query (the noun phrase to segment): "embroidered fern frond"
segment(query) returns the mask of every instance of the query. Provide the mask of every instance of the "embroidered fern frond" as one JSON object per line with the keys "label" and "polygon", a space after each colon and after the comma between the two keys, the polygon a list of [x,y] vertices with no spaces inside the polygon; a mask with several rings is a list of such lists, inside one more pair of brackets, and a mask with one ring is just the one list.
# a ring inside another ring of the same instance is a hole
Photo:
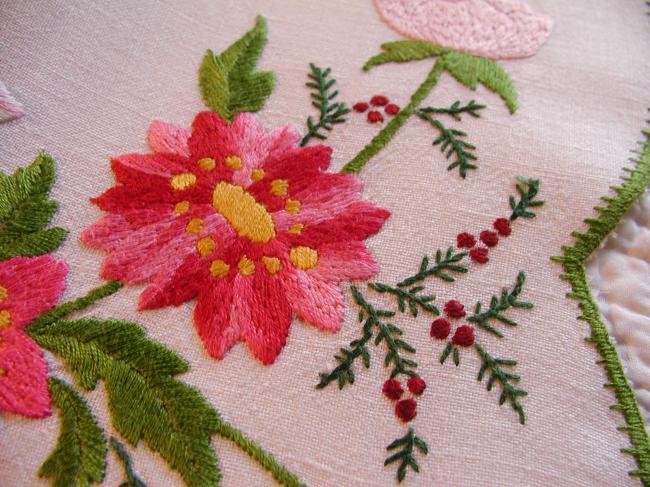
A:
{"label": "embroidered fern frond", "polygon": [[535,199],[539,191],[540,180],[517,177],[517,183],[516,187],[520,200],[517,202],[514,196],[510,197],[509,202],[512,212],[509,220],[513,221],[520,217],[527,218],[533,218],[537,215],[528,208],[531,208],[543,206],[544,202]]}
{"label": "embroidered fern frond", "polygon": [[511,308],[522,308],[529,309],[533,307],[532,303],[518,300],[518,298],[522,291],[525,281],[525,272],[520,272],[517,277],[515,284],[511,292],[506,288],[503,289],[500,297],[493,295],[490,301],[488,310],[482,312],[482,302],[477,302],[473,315],[467,318],[467,321],[474,323],[486,331],[495,335],[500,338],[504,336],[502,333],[490,324],[490,320],[496,320],[508,326],[517,326],[517,323],[505,316],[503,312]]}
{"label": "embroidered fern frond", "polygon": [[131,464],[131,460],[126,449],[123,444],[113,437],[111,437],[110,444],[117,456],[121,461],[126,479],[119,487],[148,487],[133,471]]}
{"label": "embroidered fern frond", "polygon": [[518,415],[520,424],[525,424],[525,415],[523,407],[519,401],[520,398],[527,396],[527,392],[519,388],[515,385],[521,380],[520,376],[504,370],[503,367],[514,367],[518,364],[515,360],[497,358],[492,356],[479,345],[475,343],[475,347],[481,357],[482,365],[478,374],[477,381],[482,382],[486,374],[490,374],[485,387],[490,391],[495,383],[499,383],[502,390],[499,400],[499,405],[509,402],[512,408]]}
{"label": "embroidered fern frond", "polygon": [[302,139],[300,145],[304,146],[314,137],[324,141],[327,137],[327,133],[323,131],[331,131],[334,124],[340,124],[346,121],[344,115],[350,113],[350,109],[346,106],[344,102],[332,102],[338,95],[338,90],[333,90],[336,80],[330,77],[331,72],[330,68],[322,69],[310,62],[310,67],[311,71],[308,75],[311,81],[307,82],[306,86],[315,90],[311,95],[312,101],[312,105],[319,110],[319,117],[318,121],[314,121],[312,116],[308,116],[306,124],[308,130],[306,134]]}
{"label": "embroidered fern frond", "polygon": [[370,58],[363,66],[363,70],[367,71],[376,66],[391,62],[395,62],[399,63],[425,59],[438,56],[447,52],[447,49],[433,44],[427,41],[411,40],[390,41],[381,45],[382,52]]}
{"label": "embroidered fern frond", "polygon": [[397,300],[398,308],[400,312],[405,313],[407,305],[412,317],[417,317],[419,313],[419,309],[435,315],[440,315],[438,308],[431,303],[436,297],[432,295],[420,294],[425,288],[424,286],[416,286],[407,290],[377,282],[377,283],[368,284],[370,288],[381,294],[386,293],[393,295]]}
{"label": "embroidered fern frond", "polygon": [[423,455],[428,455],[428,446],[422,439],[416,436],[413,429],[409,427],[409,430],[405,436],[397,439],[387,446],[386,450],[390,452],[401,447],[401,449],[387,458],[383,464],[387,466],[400,460],[400,464],[397,471],[397,478],[400,483],[403,481],[409,468],[419,474],[419,466],[414,455],[417,449]]}
{"label": "embroidered fern frond", "polygon": [[447,282],[452,282],[456,279],[449,272],[463,274],[468,272],[468,268],[460,263],[469,254],[466,252],[454,252],[454,247],[449,247],[444,255],[441,249],[437,249],[435,256],[435,264],[429,267],[430,260],[428,256],[424,256],[421,262],[420,267],[417,273],[405,279],[396,285],[401,288],[410,286],[427,278],[433,276]]}
{"label": "embroidered fern frond", "polygon": [[447,168],[448,171],[458,167],[461,177],[465,178],[468,170],[475,170],[478,166],[470,162],[478,159],[473,152],[476,147],[462,139],[468,135],[464,132],[456,129],[448,129],[438,120],[433,118],[428,114],[419,110],[416,112],[419,117],[428,122],[440,132],[439,137],[434,140],[433,145],[440,145],[441,150],[449,160],[454,155],[455,159]]}
{"label": "embroidered fern frond", "polygon": [[62,381],[55,378],[50,378],[48,383],[53,402],[59,413],[61,420],[61,430],[56,447],[40,468],[39,473],[40,477],[51,479],[54,486],[88,486],[92,483],[99,483],[103,480],[105,471],[107,450],[105,437],[101,429],[97,424],[85,400],[71,387]]}
{"label": "embroidered fern frond", "polygon": [[480,114],[478,111],[486,108],[486,105],[479,104],[472,100],[465,105],[461,105],[461,101],[457,100],[449,107],[444,107],[440,108],[434,107],[424,107],[419,109],[420,112],[428,114],[446,114],[452,116],[456,121],[462,121],[461,114],[466,113],[475,118],[480,118]]}
{"label": "embroidered fern frond", "polygon": [[18,169],[10,176],[0,173],[0,260],[4,260],[17,256],[36,256],[52,252],[61,244],[67,235],[67,231],[58,227],[47,229],[46,228],[58,208],[57,202],[47,198],[55,180],[55,160],[45,152],[41,152],[28,167]]}

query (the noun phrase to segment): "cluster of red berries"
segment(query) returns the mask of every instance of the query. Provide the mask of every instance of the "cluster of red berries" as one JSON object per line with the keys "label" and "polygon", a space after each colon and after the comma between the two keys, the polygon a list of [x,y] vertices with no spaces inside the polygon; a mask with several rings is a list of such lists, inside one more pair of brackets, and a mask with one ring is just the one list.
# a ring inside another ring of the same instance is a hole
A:
{"label": "cluster of red berries", "polygon": [[[364,113],[371,107],[384,107],[384,111],[387,115],[394,116],[399,112],[400,108],[398,105],[390,103],[388,97],[381,95],[375,95],[370,99],[370,103],[362,102],[355,103],[352,108],[359,113]],[[369,123],[380,123],[384,122],[384,117],[378,109],[371,109],[367,114],[367,119]]]}
{"label": "cluster of red berries", "polygon": [[[395,379],[388,379],[383,386],[383,393],[389,400],[397,401],[395,407],[395,414],[402,422],[408,422],[415,418],[416,414],[417,402],[414,398],[400,399],[405,391],[400,382]],[[407,387],[411,394],[415,396],[420,396],[426,388],[426,384],[424,380],[418,376],[411,376],[407,382]]]}
{"label": "cluster of red berries", "polygon": [[512,230],[510,226],[510,221],[506,218],[499,218],[493,222],[493,228],[497,231],[485,230],[481,231],[479,235],[479,240],[487,247],[475,247],[477,240],[475,236],[466,232],[461,233],[457,235],[457,247],[470,249],[469,254],[472,261],[483,264],[488,262],[488,249],[497,245],[499,241],[499,235],[505,237],[509,236]]}
{"label": "cluster of red berries", "polygon": [[[468,347],[473,345],[475,340],[473,328],[469,325],[461,325],[455,329],[451,342],[454,346]],[[432,322],[430,332],[431,337],[442,340],[447,339],[451,331],[451,324],[449,320],[445,318],[439,318]],[[444,309],[445,314],[450,318],[455,319],[463,318],[466,314],[463,304],[456,300],[450,300],[445,304]]]}

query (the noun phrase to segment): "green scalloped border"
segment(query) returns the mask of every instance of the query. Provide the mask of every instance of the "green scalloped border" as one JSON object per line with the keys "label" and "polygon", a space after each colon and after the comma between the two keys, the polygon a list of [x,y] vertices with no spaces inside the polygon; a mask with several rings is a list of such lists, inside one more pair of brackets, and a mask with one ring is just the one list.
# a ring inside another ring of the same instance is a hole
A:
{"label": "green scalloped border", "polygon": [[628,433],[632,447],[620,451],[633,455],[639,468],[628,473],[632,476],[638,477],[645,487],[650,487],[650,440],[634,393],[627,379],[617,351],[610,337],[588,284],[586,272],[586,262],[590,255],[599,248],[607,236],[613,231],[630,208],[645,191],[650,181],[650,131],[643,131],[646,140],[641,143],[642,149],[634,152],[639,156],[632,159],[635,167],[622,169],[629,174],[621,177],[625,183],[620,186],[611,186],[616,196],[605,196],[601,198],[607,205],[594,207],[599,216],[584,220],[590,228],[585,232],[574,232],[570,235],[576,238],[574,245],[562,247],[563,255],[550,258],[562,264],[564,272],[560,277],[571,284],[573,290],[566,296],[578,300],[582,314],[577,318],[590,324],[592,336],[586,339],[594,344],[601,358],[598,362],[605,368],[609,382],[605,385],[613,389],[617,402],[610,408],[620,410],[625,420],[625,425],[617,428]]}

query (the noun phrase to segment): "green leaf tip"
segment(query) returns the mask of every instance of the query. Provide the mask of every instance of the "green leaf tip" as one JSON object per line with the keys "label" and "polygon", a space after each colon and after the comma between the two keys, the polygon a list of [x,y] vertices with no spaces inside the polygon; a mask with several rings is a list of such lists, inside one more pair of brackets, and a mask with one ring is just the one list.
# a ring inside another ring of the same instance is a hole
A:
{"label": "green leaf tip", "polygon": [[274,84],[274,74],[269,71],[255,71],[256,65],[267,42],[267,31],[265,18],[257,15],[254,27],[217,56],[209,49],[205,55],[199,69],[199,82],[202,96],[207,106],[229,122],[233,121],[238,112],[256,112],[261,109],[273,90]]}

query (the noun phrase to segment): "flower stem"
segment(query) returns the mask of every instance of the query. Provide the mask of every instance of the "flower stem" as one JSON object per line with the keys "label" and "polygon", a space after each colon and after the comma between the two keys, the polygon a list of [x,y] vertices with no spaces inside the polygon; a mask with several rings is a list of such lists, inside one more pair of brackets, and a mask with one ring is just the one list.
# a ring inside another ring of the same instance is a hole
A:
{"label": "flower stem", "polygon": [[110,281],[105,284],[90,291],[83,297],[75,299],[59,305],[42,314],[28,326],[30,334],[37,333],[45,327],[58,320],[65,317],[73,312],[82,310],[98,301],[115,293],[124,285],[118,281]]}
{"label": "flower stem", "polygon": [[407,106],[402,109],[358,154],[343,167],[342,172],[351,173],[359,173],[368,161],[377,154],[386,146],[397,132],[406,122],[428,95],[432,89],[437,83],[444,68],[442,62],[436,62],[424,81],[413,94]]}
{"label": "flower stem", "polygon": [[270,472],[275,480],[282,485],[289,487],[305,487],[305,484],[300,481],[298,477],[278,462],[272,455],[257,444],[234,426],[222,421],[219,424],[217,432],[223,438],[231,441],[239,448],[246,453],[257,462],[265,469]]}

